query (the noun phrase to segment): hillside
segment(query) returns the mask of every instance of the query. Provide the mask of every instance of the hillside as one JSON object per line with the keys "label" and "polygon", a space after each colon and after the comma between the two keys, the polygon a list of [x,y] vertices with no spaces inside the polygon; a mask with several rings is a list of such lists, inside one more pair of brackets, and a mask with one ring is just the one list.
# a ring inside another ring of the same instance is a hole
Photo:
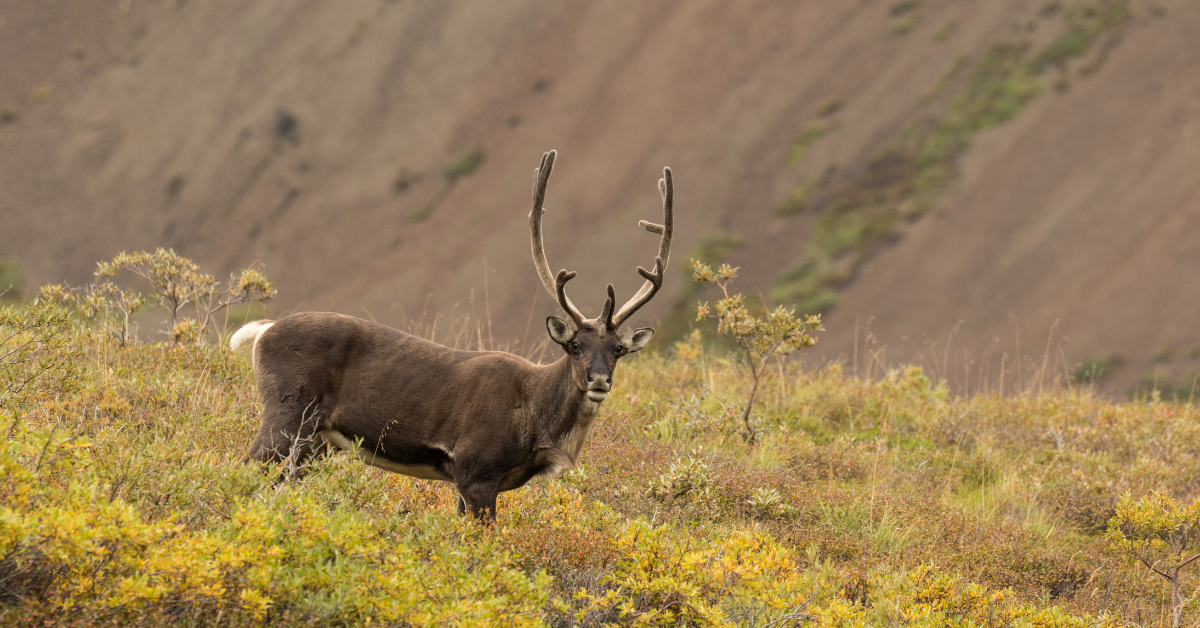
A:
{"label": "hillside", "polygon": [[[544,149],[560,150],[545,217],[550,264],[580,272],[570,292],[586,311],[596,312],[610,280],[623,300],[641,282],[633,267],[651,264],[656,240],[635,227],[660,213],[655,183],[665,164],[675,170],[678,226],[670,283],[638,320],[664,319],[694,297],[684,271],[689,254],[747,241],[727,254],[749,288],[828,312],[818,359],[844,359],[852,368],[867,362],[866,346],[884,363],[922,362],[940,375],[995,379],[1019,351],[1040,361],[1053,328],[1062,372],[1087,358],[1120,355],[1121,368],[1103,385],[1120,394],[1157,369],[1173,389],[1196,371],[1200,338],[1189,328],[1200,307],[1184,288],[1199,278],[1191,260],[1200,238],[1187,220],[1200,210],[1194,164],[1200,144],[1200,87],[1189,79],[1200,61],[1200,9],[1188,2],[825,2],[447,3],[354,0],[341,3],[17,0],[0,9],[0,127],[0,255],[18,260],[30,284],[86,280],[95,262],[122,250],[170,246],[221,274],[258,261],[282,291],[274,312],[328,308],[396,324],[425,310],[447,317],[487,308],[495,337],[524,339],[530,320],[553,312],[530,264],[526,219],[531,172]],[[955,109],[978,75],[1002,80],[981,85],[980,102],[1005,109]],[[954,141],[931,161],[911,149],[950,127]],[[950,353],[944,344],[960,320]]]}
{"label": "hillside", "polygon": [[[283,463],[266,469],[240,462],[257,429],[260,407],[248,360],[221,345],[144,343],[121,347],[104,332],[43,303],[26,310],[0,309],[0,622],[7,626],[614,626],[968,626],[1086,628],[1171,625],[1166,583],[1118,550],[1115,529],[1136,539],[1136,526],[1109,526],[1112,516],[1152,494],[1149,525],[1172,519],[1171,499],[1183,500],[1190,525],[1172,530],[1195,544],[1200,509],[1194,480],[1200,453],[1196,407],[1165,402],[1110,403],[1081,390],[1057,389],[1006,397],[986,393],[957,397],[913,366],[874,381],[849,376],[837,365],[817,371],[792,364],[769,370],[756,408],[752,443],[738,411],[750,382],[706,352],[699,336],[673,350],[626,357],[576,468],[560,479],[539,478],[500,497],[494,526],[454,515],[455,492],[448,483],[417,480],[365,466],[346,451],[320,457],[300,470]],[[1181,572],[1185,592],[1198,586],[1195,565]],[[1179,625],[1194,625],[1200,612],[1189,600]]]}

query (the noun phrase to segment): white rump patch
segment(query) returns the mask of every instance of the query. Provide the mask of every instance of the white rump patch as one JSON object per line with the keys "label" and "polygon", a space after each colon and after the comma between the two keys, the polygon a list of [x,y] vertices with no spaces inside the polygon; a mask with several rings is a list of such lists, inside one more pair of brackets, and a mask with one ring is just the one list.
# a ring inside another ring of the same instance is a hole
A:
{"label": "white rump patch", "polygon": [[255,357],[257,341],[261,334],[275,324],[275,321],[267,320],[260,320],[247,323],[231,336],[230,341],[230,346],[231,350],[237,351],[250,341],[252,343],[251,350],[251,361],[253,365],[256,361]]}
{"label": "white rump patch", "polygon": [[248,342],[252,341],[256,343],[258,337],[276,322],[275,321],[265,320],[261,320],[248,323],[241,327],[230,339],[230,348],[235,351],[240,349]]}

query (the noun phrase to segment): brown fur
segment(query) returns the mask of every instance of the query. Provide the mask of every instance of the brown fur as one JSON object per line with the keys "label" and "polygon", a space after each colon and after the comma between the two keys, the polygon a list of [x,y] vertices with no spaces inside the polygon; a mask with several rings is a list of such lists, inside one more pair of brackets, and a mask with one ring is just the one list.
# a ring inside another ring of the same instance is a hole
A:
{"label": "brown fur", "polygon": [[259,431],[247,458],[265,462],[291,458],[297,465],[328,443],[344,448],[359,440],[359,455],[369,464],[414,477],[452,481],[459,492],[459,513],[469,510],[478,517],[495,518],[497,493],[518,488],[538,474],[555,476],[573,467],[611,385],[617,359],[646,346],[654,332],[647,327],[619,334],[618,327],[660,290],[669,255],[673,222],[671,170],[666,167],[658,188],[663,199],[664,224],[640,223],[643,228],[662,237],[653,272],[637,267],[646,284],[618,310],[613,286],[608,284],[606,305],[600,318],[586,320],[565,294],[565,283],[576,275],[564,269],[553,275],[546,259],[540,230],[544,198],[557,152],[548,151],[535,171],[530,227],[532,258],[543,285],[575,323],[549,316],[546,330],[567,355],[550,365],[538,365],[510,353],[455,350],[373,322],[333,313],[297,313],[272,324],[250,323],[231,338],[234,349],[253,338],[254,367],[264,410]]}
{"label": "brown fur", "polygon": [[[588,400],[588,390],[602,380],[609,386],[615,362],[632,348],[625,344],[632,334],[619,335],[585,327],[564,344],[565,356],[550,365],[538,365],[510,353],[455,350],[370,321],[333,313],[299,313],[280,320],[263,331],[254,344],[254,368],[264,409],[261,424],[247,457],[262,462],[281,461],[293,452],[301,462],[326,443],[318,433],[331,429],[361,443],[362,450],[387,462],[427,470],[431,476],[453,482],[461,495],[459,510],[494,518],[497,492],[519,488],[537,474],[559,474],[575,464],[588,427],[598,413],[600,403]],[[648,337],[631,349],[641,349]],[[291,452],[298,443],[303,451]]]}

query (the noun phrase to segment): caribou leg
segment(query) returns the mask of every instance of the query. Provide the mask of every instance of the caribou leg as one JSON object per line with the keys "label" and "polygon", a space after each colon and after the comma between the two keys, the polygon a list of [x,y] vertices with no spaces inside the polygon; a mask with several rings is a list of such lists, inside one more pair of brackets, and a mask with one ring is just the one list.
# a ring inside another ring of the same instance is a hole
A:
{"label": "caribou leg", "polygon": [[272,404],[265,407],[259,430],[243,462],[254,461],[267,464],[287,461],[291,469],[288,474],[293,475],[314,455],[326,449],[327,443],[318,432],[317,399],[313,400],[301,408],[298,404]]}
{"label": "caribou leg", "polygon": [[489,523],[494,522],[496,518],[496,504],[499,487],[499,481],[489,481],[469,480],[467,481],[456,481],[455,485],[459,495],[458,513],[463,514],[469,512],[479,520]]}

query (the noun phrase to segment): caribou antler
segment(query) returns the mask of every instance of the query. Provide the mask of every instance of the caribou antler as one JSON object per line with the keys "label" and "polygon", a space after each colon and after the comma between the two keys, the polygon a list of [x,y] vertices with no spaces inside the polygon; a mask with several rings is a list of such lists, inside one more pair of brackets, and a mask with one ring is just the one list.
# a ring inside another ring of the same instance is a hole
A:
{"label": "caribou antler", "polygon": [[607,329],[614,330],[617,328],[613,323],[612,316],[616,299],[613,285],[610,283],[607,287],[607,298],[601,315],[597,320],[604,322]]}
{"label": "caribou antler", "polygon": [[[606,322],[610,330],[615,330],[643,305],[651,300],[661,287],[664,274],[669,258],[673,228],[673,195],[672,174],[670,168],[664,168],[664,176],[659,182],[659,190],[663,200],[664,221],[662,225],[651,223],[647,221],[639,221],[639,225],[650,232],[661,235],[659,251],[655,264],[655,269],[653,273],[639,266],[636,271],[647,280],[636,294],[610,318]],[[610,299],[612,294],[610,289]]]}
{"label": "caribou antler", "polygon": [[563,269],[557,274],[555,281],[555,296],[559,304],[575,323],[577,330],[583,327],[586,321],[582,315],[573,305],[565,294],[565,284],[576,276],[576,272]]}
{"label": "caribou antler", "polygon": [[639,225],[650,232],[661,235],[659,251],[653,272],[637,266],[637,272],[647,280],[634,296],[614,313],[615,293],[611,283],[607,289],[608,295],[602,314],[597,319],[587,320],[565,294],[565,283],[576,276],[575,272],[562,270],[556,275],[552,275],[545,255],[541,226],[546,188],[557,152],[553,150],[544,154],[540,166],[535,171],[533,194],[533,208],[530,214],[531,244],[535,266],[544,287],[576,324],[576,328],[603,323],[608,330],[614,331],[634,313],[653,298],[661,287],[670,252],[673,227],[673,193],[672,174],[670,168],[664,168],[664,176],[659,182],[659,190],[663,200],[664,221],[662,225],[639,220]]}
{"label": "caribou antler", "polygon": [[551,273],[544,250],[541,227],[541,218],[545,211],[543,206],[547,184],[557,152],[552,150],[544,154],[540,166],[535,171],[533,194],[533,207],[529,216],[530,221],[532,253],[536,269],[544,287],[553,299],[557,300],[564,311],[575,321],[577,328],[582,326],[584,317],[565,294],[564,284],[577,275],[562,269],[555,278]]}

